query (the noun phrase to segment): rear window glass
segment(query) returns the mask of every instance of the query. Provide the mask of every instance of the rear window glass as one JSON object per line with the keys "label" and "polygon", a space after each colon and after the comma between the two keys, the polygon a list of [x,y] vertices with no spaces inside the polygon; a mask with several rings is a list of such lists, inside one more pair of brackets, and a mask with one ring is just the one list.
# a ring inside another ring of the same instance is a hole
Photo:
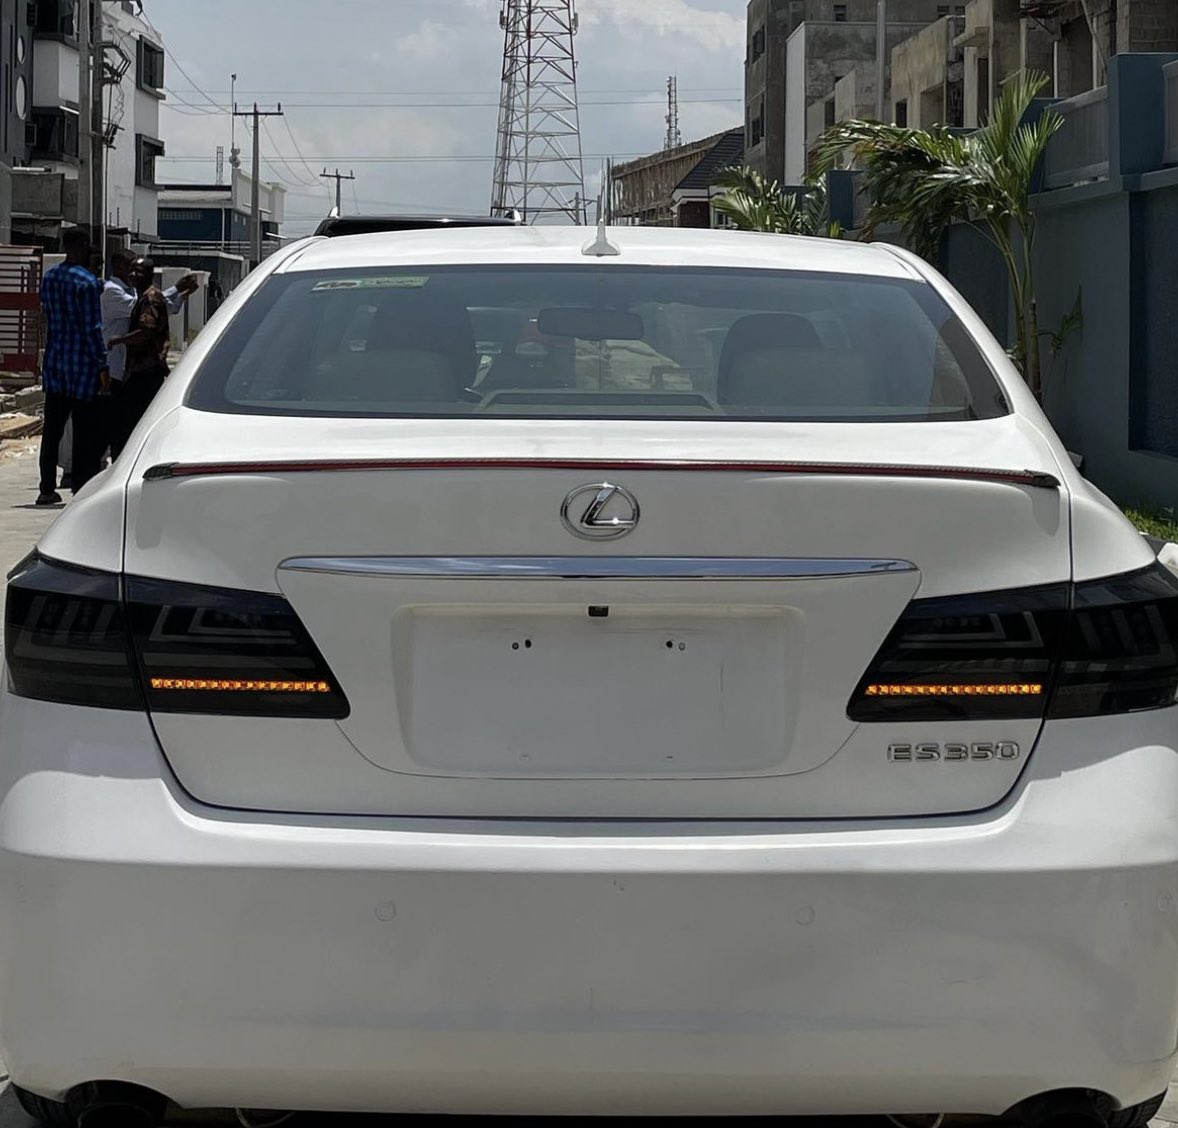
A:
{"label": "rear window glass", "polygon": [[382,417],[549,417],[872,421],[986,419],[1008,412],[996,379],[968,333],[932,288],[919,282],[799,272],[612,267],[416,268],[276,275],[234,320],[201,367],[188,402],[197,409],[253,414]]}

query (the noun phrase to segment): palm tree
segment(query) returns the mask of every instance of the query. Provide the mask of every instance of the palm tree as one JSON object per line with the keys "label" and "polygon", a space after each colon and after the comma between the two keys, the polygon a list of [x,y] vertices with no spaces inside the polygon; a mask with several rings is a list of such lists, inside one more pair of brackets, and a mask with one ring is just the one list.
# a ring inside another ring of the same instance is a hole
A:
{"label": "palm tree", "polygon": [[1029,201],[1035,177],[1050,141],[1063,125],[1063,117],[1049,109],[1031,120],[1031,105],[1050,80],[1042,74],[1025,74],[1009,83],[996,103],[987,126],[963,136],[941,125],[925,130],[858,120],[834,125],[819,140],[816,155],[816,176],[840,165],[848,156],[864,169],[864,187],[871,201],[865,224],[865,239],[881,224],[897,224],[912,248],[930,261],[936,254],[943,234],[952,222],[970,223],[994,243],[1007,266],[1016,317],[1015,356],[1034,395],[1042,397],[1039,323],[1035,292],[1034,251],[1037,219]]}
{"label": "palm tree", "polygon": [[816,184],[803,194],[784,193],[777,182],[771,182],[757,172],[747,167],[726,169],[717,182],[727,191],[713,202],[715,210],[728,218],[741,230],[767,232],[778,234],[839,236],[838,225],[830,222],[827,216],[827,198],[824,185]]}

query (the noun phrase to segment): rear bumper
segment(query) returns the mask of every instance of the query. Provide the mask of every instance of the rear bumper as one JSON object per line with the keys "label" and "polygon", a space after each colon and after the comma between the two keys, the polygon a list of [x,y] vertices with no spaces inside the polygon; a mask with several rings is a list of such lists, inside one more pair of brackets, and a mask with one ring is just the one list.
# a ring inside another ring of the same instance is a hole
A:
{"label": "rear bumper", "polygon": [[1164,1090],[1175,1062],[1178,1013],[1178,712],[1051,725],[1017,792],[1001,809],[970,817],[848,824],[596,825],[274,818],[197,807],[174,788],[144,717],[0,699],[0,1034],[14,1082],[53,1097],[88,1079],[122,1079],[152,1087],[186,1106],[307,1107],[327,1110],[528,1113],[716,1113],[997,1112],[1046,1089],[1088,1086],[1130,1105]]}

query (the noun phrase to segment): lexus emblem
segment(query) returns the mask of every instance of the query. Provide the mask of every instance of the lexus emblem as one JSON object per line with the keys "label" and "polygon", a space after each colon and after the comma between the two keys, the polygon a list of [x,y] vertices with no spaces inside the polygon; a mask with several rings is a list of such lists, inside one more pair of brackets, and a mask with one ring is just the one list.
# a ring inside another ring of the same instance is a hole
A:
{"label": "lexus emblem", "polygon": [[575,536],[590,540],[609,540],[622,538],[632,532],[639,522],[640,510],[637,500],[630,492],[622,487],[605,482],[581,487],[571,492],[565,499],[561,509],[561,518],[566,528]]}

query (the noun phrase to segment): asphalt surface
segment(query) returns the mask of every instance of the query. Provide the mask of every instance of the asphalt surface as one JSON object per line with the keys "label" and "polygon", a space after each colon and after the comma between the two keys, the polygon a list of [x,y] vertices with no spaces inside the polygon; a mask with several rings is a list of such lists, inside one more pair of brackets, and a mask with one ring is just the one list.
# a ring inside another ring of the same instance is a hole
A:
{"label": "asphalt surface", "polygon": [[[25,555],[59,514],[57,510],[39,510],[33,504],[37,494],[36,441],[0,444],[0,578]],[[286,1128],[388,1128],[395,1123],[401,1128],[411,1123],[423,1125],[441,1123],[440,1118],[408,1117],[354,1117],[302,1115],[286,1123]],[[22,1112],[6,1083],[0,1082],[0,1128],[34,1128],[35,1123]],[[889,1128],[889,1120],[869,1118],[816,1120],[812,1119],[786,1121],[793,1128],[813,1124],[826,1128]],[[169,1124],[194,1126],[237,1125],[239,1121],[232,1112],[179,1114]],[[1154,1125],[1178,1128],[1178,1085],[1172,1085],[1169,1097]],[[464,1122],[478,1128],[490,1128],[516,1122],[500,1118],[444,1118],[445,1128],[460,1128]],[[4,588],[0,583],[0,639],[2,643]],[[652,1128],[662,1122],[642,1119],[640,1128]],[[693,1121],[700,1128],[729,1121]],[[570,1120],[559,1121],[560,1128],[569,1128]],[[763,1122],[781,1125],[781,1117]],[[256,1122],[263,1126],[267,1121],[260,1116]],[[611,1128],[621,1122],[611,1119]]]}

